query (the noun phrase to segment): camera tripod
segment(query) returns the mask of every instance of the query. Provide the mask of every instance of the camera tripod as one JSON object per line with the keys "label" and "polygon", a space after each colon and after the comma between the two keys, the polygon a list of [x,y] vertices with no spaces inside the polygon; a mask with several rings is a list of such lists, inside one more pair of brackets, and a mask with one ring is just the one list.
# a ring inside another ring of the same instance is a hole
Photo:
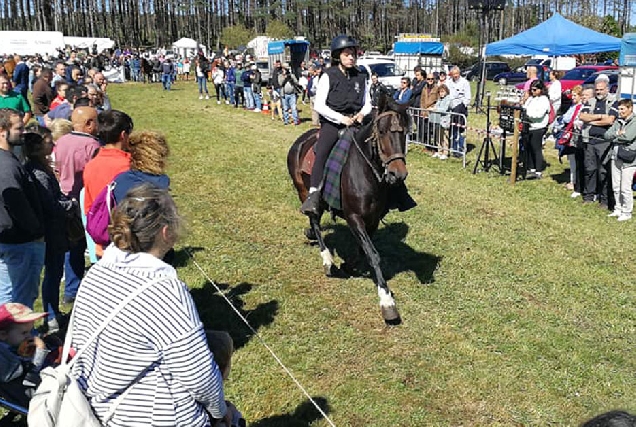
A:
{"label": "camera tripod", "polygon": [[[487,120],[486,125],[486,136],[483,141],[479,151],[477,159],[473,170],[473,174],[476,174],[478,170],[486,171],[487,173],[494,165],[502,174],[502,166],[494,144],[490,136],[490,132],[491,122],[490,118],[491,104],[491,96],[489,91],[486,95],[487,99],[486,116]],[[491,156],[491,149],[492,151],[492,159]]]}

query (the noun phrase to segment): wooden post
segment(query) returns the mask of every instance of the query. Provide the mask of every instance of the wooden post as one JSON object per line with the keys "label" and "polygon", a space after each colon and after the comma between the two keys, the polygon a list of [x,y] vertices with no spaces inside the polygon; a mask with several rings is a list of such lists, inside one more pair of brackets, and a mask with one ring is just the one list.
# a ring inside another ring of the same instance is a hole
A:
{"label": "wooden post", "polygon": [[520,114],[520,110],[515,108],[514,113],[514,124],[513,141],[512,154],[511,165],[510,184],[514,186],[516,182],[517,170],[517,163],[519,144],[519,134]]}

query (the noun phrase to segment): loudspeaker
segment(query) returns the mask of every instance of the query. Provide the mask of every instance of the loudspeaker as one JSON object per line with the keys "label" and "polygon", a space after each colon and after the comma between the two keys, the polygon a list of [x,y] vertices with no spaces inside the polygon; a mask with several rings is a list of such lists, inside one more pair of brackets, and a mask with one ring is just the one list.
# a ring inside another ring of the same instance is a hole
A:
{"label": "loudspeaker", "polygon": [[486,3],[487,5],[488,0],[467,0],[469,10],[483,10],[485,5]]}
{"label": "loudspeaker", "polygon": [[478,10],[482,11],[499,10],[503,10],[505,6],[505,0],[468,0],[468,6],[469,10]]}
{"label": "loudspeaker", "polygon": [[489,8],[491,9],[489,10],[504,10],[505,6],[505,0],[488,0],[490,4]]}

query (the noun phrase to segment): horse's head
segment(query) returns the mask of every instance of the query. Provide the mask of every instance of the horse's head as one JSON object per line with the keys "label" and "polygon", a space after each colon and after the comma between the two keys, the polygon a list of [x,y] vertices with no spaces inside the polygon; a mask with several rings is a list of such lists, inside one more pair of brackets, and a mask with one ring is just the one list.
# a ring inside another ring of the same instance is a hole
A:
{"label": "horse's head", "polygon": [[378,101],[378,113],[375,119],[373,132],[377,141],[378,154],[385,170],[386,178],[389,184],[393,185],[405,180],[408,174],[405,158],[406,150],[406,135],[408,131],[409,119],[407,113],[408,106],[398,104],[386,94],[382,94]]}

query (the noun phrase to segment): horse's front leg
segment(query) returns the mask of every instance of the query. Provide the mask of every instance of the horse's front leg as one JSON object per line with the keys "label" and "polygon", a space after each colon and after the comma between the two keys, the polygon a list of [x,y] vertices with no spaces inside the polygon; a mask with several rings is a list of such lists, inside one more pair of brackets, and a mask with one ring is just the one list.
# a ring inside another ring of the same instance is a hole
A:
{"label": "horse's front leg", "polygon": [[334,261],[330,251],[325,245],[320,227],[320,219],[314,216],[310,216],[310,226],[316,241],[318,242],[323,263],[323,268],[326,275],[330,277],[334,275]]}
{"label": "horse's front leg", "polygon": [[367,232],[365,224],[362,218],[355,214],[347,219],[349,225],[365,254],[368,262],[374,272],[375,282],[379,296],[382,315],[386,323],[390,325],[398,325],[402,322],[394,299],[386,281],[383,276],[380,266],[380,257]]}

